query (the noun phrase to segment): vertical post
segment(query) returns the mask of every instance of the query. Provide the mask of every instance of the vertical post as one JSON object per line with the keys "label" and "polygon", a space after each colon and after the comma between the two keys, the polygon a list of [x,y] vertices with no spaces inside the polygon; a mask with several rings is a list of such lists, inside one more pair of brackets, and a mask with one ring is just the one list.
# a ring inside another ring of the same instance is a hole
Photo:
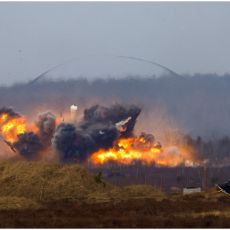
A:
{"label": "vertical post", "polygon": [[202,186],[204,191],[207,191],[208,185],[208,168],[206,162],[203,166],[203,177]]}

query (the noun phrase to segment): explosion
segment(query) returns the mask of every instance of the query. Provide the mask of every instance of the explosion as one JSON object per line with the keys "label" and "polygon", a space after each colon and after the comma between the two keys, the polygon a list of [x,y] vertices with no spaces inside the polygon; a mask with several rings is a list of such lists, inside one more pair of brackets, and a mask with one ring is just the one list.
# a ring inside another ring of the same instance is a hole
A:
{"label": "explosion", "polygon": [[103,164],[109,161],[113,161],[118,162],[124,164],[130,164],[135,161],[141,161],[148,164],[154,163],[154,158],[160,155],[161,151],[161,149],[157,147],[142,148],[137,146],[145,144],[145,139],[143,138],[126,138],[128,139],[120,138],[114,146],[106,151],[102,149],[101,149],[97,152],[93,153],[92,157],[91,155],[91,160],[96,164]]}
{"label": "explosion", "polygon": [[6,141],[11,142],[11,143],[16,141],[19,134],[23,134],[26,130],[25,120],[24,119],[20,117],[20,115],[16,113],[11,109],[6,108],[2,108],[0,111],[0,129],[3,137]]}
{"label": "explosion", "polygon": [[4,138],[10,142],[12,142],[16,141],[17,137],[19,134],[23,134],[26,130],[25,126],[25,122],[24,119],[18,118],[14,118],[16,119],[12,119],[6,122],[1,126],[1,130],[3,134]]}
{"label": "explosion", "polygon": [[136,162],[140,162],[147,165],[168,166],[174,167],[183,164],[187,166],[192,166],[193,164],[192,158],[189,154],[189,152],[184,149],[173,146],[163,148],[159,143],[154,144],[149,142],[142,137],[136,137],[132,138],[124,139],[119,139],[115,145],[111,148],[107,150],[102,149],[92,154],[91,159],[94,164],[104,164],[108,162],[117,162],[120,164],[126,164],[124,165],[132,164]]}
{"label": "explosion", "polygon": [[[134,134],[134,129],[137,118],[142,110],[138,107],[133,105],[125,107],[117,104],[108,108],[98,105],[93,106],[88,109],[85,109],[82,121],[76,124],[76,119],[72,118],[77,114],[71,114],[71,122],[65,122],[55,116],[50,112],[40,113],[35,124],[27,124],[26,118],[15,112],[10,108],[3,107],[0,111],[0,123],[1,139],[14,151],[23,157],[29,160],[41,159],[42,152],[49,150],[56,152],[61,162],[84,162],[89,159],[94,165],[112,162],[120,164],[132,164],[136,162],[141,162],[142,164],[164,166],[191,165],[195,159],[191,150],[184,146],[162,146],[160,142],[155,140],[154,136],[143,132],[139,135]],[[77,113],[77,106],[74,112]]]}

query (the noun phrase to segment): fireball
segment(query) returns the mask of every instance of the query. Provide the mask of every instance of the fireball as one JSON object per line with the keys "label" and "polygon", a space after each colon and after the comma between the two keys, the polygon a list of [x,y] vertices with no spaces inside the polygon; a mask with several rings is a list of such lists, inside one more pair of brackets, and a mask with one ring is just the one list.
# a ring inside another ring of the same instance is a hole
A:
{"label": "fireball", "polygon": [[124,138],[119,139],[115,145],[107,150],[101,149],[96,152],[92,154],[91,159],[92,163],[96,165],[100,164],[104,164],[112,161],[120,164],[124,164],[128,165],[138,161],[143,164],[150,165],[155,165],[159,166],[174,167],[183,164],[188,166],[188,161],[192,166],[192,158],[190,161],[191,156],[190,155],[191,151],[181,146],[170,146],[162,148],[159,144],[150,143],[142,137],[134,137],[126,139]]}
{"label": "fireball", "polygon": [[25,120],[22,118],[21,117],[17,118],[7,119],[8,116],[4,114],[0,117],[0,122],[4,122],[0,125],[1,132],[5,140],[6,140],[12,143],[16,141],[19,134],[21,134],[25,133],[26,129]]}

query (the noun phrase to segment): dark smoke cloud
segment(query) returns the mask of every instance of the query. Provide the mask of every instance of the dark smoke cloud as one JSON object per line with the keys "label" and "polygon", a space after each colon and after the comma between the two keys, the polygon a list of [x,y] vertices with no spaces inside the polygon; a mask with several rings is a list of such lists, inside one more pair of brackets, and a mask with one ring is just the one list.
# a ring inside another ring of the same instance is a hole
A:
{"label": "dark smoke cloud", "polygon": [[113,124],[104,122],[106,123],[98,123],[90,125],[88,128],[83,130],[86,134],[90,136],[90,137],[93,141],[94,145],[92,148],[92,151],[96,151],[100,149],[99,148],[107,149],[111,147],[118,136],[118,132],[116,128]]}
{"label": "dark smoke cloud", "polygon": [[39,133],[38,134],[42,144],[43,144],[43,147],[46,147],[51,145],[51,140],[55,130],[56,122],[56,117],[50,112],[45,112],[38,115],[38,120],[37,118],[36,124],[39,129]]}
{"label": "dark smoke cloud", "polygon": [[76,127],[72,124],[62,123],[58,126],[57,127],[53,137],[52,142],[53,147],[56,149],[59,156],[60,161],[65,162],[70,162],[79,160],[83,160],[86,156],[87,148],[83,148],[91,144],[90,137],[84,136],[81,132],[77,132],[77,131]]}
{"label": "dark smoke cloud", "polygon": [[[86,160],[89,155],[98,150],[102,148],[107,149],[113,146],[115,141],[117,140],[119,136],[125,136],[127,137],[133,135],[133,131],[135,124],[137,118],[140,113],[141,109],[136,106],[125,107],[117,104],[111,107],[105,107],[98,105],[93,106],[88,109],[84,110],[84,117],[78,128],[71,124],[65,124],[63,123],[58,126],[53,137],[52,142],[59,155],[60,160],[65,162],[78,161],[82,161]],[[128,117],[132,117],[128,122],[126,131],[119,133],[115,125],[116,123],[128,118]]]}
{"label": "dark smoke cloud", "polygon": [[[192,76],[177,77],[170,75],[160,78],[144,78],[144,76],[134,78],[97,80],[93,81],[89,81],[86,79],[75,79],[64,81],[48,81],[41,82],[31,85],[21,83],[8,87],[0,87],[0,105],[9,105],[18,110],[23,111],[23,113],[32,118],[36,109],[44,108],[45,110],[49,109],[58,113],[68,113],[68,106],[74,103],[78,105],[80,112],[89,105],[102,103],[107,106],[115,101],[126,104],[135,103],[142,105],[144,112],[141,127],[141,129],[151,133],[156,126],[152,117],[158,115],[157,108],[161,108],[165,109],[167,116],[172,120],[175,127],[179,127],[181,132],[190,134],[194,139],[199,134],[205,142],[204,146],[217,146],[206,151],[205,155],[208,159],[212,154],[217,153],[211,159],[222,158],[222,156],[230,157],[229,152],[220,150],[222,144],[212,144],[213,138],[216,142],[225,136],[229,136],[230,130],[229,121],[230,101],[230,74],[221,75],[211,74],[197,74]],[[87,135],[86,142],[93,142],[92,138]],[[90,126],[88,120],[83,126]],[[150,118],[148,122],[145,121],[146,116]],[[108,109],[104,109],[101,111],[108,111]],[[85,133],[83,127],[81,132]],[[81,128],[79,123],[78,130]],[[0,111],[5,111],[5,109],[1,109]],[[164,121],[163,115],[161,120]]]}
{"label": "dark smoke cloud", "polygon": [[59,156],[59,159],[63,162],[80,162],[84,161],[88,158],[90,154],[102,148],[106,149],[112,146],[115,140],[117,139],[118,135],[117,131],[115,127],[111,125],[97,124],[89,126],[86,130],[78,129],[72,124],[61,123],[57,128],[53,137],[52,142],[53,146],[56,150]]}
{"label": "dark smoke cloud", "polygon": [[[53,136],[55,129],[56,123],[56,119],[54,115],[50,112],[46,112],[39,114],[38,118],[36,122],[36,126],[38,127],[38,133],[36,134],[33,132],[27,132],[23,134],[18,135],[17,141],[13,143],[11,143],[7,142],[12,149],[17,150],[18,153],[25,158],[29,160],[38,159],[40,155],[41,151],[51,146],[51,140]],[[4,107],[0,109],[0,115],[5,113],[8,114],[8,119],[16,118],[22,116],[16,112],[11,108]]]}
{"label": "dark smoke cloud", "polygon": [[15,149],[19,152],[19,154],[29,160],[35,160],[39,158],[41,152],[50,146],[51,146],[51,140],[53,136],[55,129],[56,123],[56,119],[54,115],[50,112],[45,112],[38,115],[38,120],[37,118],[36,124],[39,130],[38,134],[32,133],[34,132],[29,132],[22,134],[18,136],[18,140],[13,145]]}
{"label": "dark smoke cloud", "polygon": [[37,135],[32,132],[28,132],[23,134],[18,135],[18,139],[14,144],[13,142],[13,147],[24,157],[29,160],[33,160],[38,158],[39,154],[39,153],[43,148],[43,146],[38,135]]}
{"label": "dark smoke cloud", "polygon": [[152,134],[148,134],[148,133],[143,132],[140,134],[140,138],[144,138],[145,141],[151,144],[153,144],[155,140],[154,136]]}
{"label": "dark smoke cloud", "polygon": [[6,107],[4,107],[0,109],[0,115],[5,114],[9,114],[7,115],[11,118],[16,118],[22,116],[20,114],[15,112],[12,108]]}
{"label": "dark smoke cloud", "polygon": [[[139,107],[133,105],[127,106],[116,104],[110,107],[106,107],[98,105],[93,106],[87,109],[85,109],[83,119],[76,128],[75,124],[62,123],[56,127],[56,118],[51,112],[40,113],[35,124],[38,128],[38,133],[28,132],[18,135],[18,138],[16,142],[11,145],[15,148],[20,155],[29,160],[39,159],[42,151],[52,146],[58,154],[60,161],[65,162],[84,162],[91,154],[100,149],[107,149],[113,146],[119,137],[129,137],[133,135],[133,131],[137,118],[141,111]],[[125,122],[125,129],[121,131],[117,128],[116,123]],[[0,111],[6,112],[6,111],[15,116],[18,114],[11,109],[4,108]],[[146,139],[150,142],[154,140],[153,136],[145,134]]]}
{"label": "dark smoke cloud", "polygon": [[84,112],[84,120],[81,126],[83,129],[86,128],[92,124],[94,124],[98,122],[109,123],[115,124],[120,121],[129,118],[127,117],[131,117],[127,125],[126,131],[122,133],[122,136],[127,137],[132,135],[136,120],[139,115],[141,111],[142,110],[138,107],[134,105],[128,106],[127,107],[117,104],[116,104],[109,108],[98,105],[93,106],[88,109],[87,108]]}

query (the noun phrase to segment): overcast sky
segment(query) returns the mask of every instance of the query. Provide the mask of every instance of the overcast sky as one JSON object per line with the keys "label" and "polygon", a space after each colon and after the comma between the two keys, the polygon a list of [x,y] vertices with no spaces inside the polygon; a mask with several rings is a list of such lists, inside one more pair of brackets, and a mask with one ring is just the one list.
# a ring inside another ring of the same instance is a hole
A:
{"label": "overcast sky", "polygon": [[154,61],[166,66],[179,73],[206,73],[215,72],[221,74],[230,71],[230,32],[229,28],[230,22],[230,2],[216,3],[202,2],[185,3],[149,2],[145,3],[103,2],[72,2],[66,3],[42,2],[38,3],[32,2],[17,3],[13,2],[0,2],[0,68],[1,84],[12,83],[12,82],[31,79],[49,68],[74,57],[89,54],[114,54],[141,57]]}

